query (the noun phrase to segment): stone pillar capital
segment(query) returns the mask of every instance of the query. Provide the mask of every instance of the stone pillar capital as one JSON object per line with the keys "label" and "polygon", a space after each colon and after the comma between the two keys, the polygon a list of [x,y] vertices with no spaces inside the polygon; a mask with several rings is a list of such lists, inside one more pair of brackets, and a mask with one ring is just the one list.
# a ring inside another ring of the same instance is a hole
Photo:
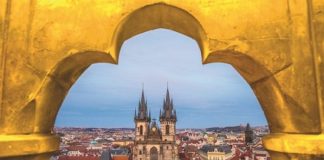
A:
{"label": "stone pillar capital", "polygon": [[8,157],[23,156],[41,154],[53,152],[59,150],[60,139],[58,136],[50,134],[32,134],[28,135],[0,135],[0,158],[4,157]]}

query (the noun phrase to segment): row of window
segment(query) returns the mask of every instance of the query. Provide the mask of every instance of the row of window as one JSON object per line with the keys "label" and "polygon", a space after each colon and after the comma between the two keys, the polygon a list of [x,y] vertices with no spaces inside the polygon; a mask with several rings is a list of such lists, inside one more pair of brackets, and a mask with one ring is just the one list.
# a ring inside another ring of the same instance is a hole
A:
{"label": "row of window", "polygon": [[[142,155],[143,154],[142,150],[139,150],[139,155]],[[143,145],[143,151],[147,150],[146,149],[145,145],[144,147]],[[169,148],[169,146],[166,146],[167,151]]]}
{"label": "row of window", "polygon": [[[169,125],[166,125],[166,129],[165,127],[166,131],[166,135],[169,135],[170,133],[170,129]],[[138,128],[140,135],[143,135],[143,126],[142,125]]]}

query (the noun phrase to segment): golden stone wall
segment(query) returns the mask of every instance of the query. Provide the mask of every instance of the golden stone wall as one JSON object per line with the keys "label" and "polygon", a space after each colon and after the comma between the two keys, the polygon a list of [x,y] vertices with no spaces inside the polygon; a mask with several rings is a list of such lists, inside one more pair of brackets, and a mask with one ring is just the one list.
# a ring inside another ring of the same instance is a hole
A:
{"label": "golden stone wall", "polygon": [[135,35],[157,28],[166,28],[183,34],[196,40],[201,50],[203,64],[218,62],[230,63],[246,80],[252,88],[262,106],[272,133],[263,139],[265,148],[270,151],[272,159],[278,160],[293,159],[321,159],[320,155],[324,155],[324,100],[324,66],[323,62],[324,54],[324,0],[318,0],[158,0],[5,0],[0,0],[0,103],[0,157],[6,157],[10,159],[47,159],[53,151],[58,150],[59,139],[51,133],[58,110],[69,89],[85,69],[94,63],[103,62],[117,64],[120,48],[124,41]]}

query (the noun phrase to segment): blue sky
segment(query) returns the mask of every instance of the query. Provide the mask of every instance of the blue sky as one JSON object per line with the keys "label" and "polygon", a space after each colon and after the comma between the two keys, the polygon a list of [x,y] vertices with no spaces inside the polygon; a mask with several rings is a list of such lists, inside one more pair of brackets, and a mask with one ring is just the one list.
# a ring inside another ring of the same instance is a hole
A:
{"label": "blue sky", "polygon": [[247,83],[231,65],[222,63],[217,63],[202,65],[200,51],[196,42],[192,39],[176,32],[163,29],[152,30],[136,36],[128,40],[123,44],[118,65],[106,64],[94,64],[89,67],[72,87],[69,92],[62,105],[56,120],[56,126],[63,127],[105,127],[109,128],[128,127],[134,127],[133,116],[139,100],[143,83],[150,110],[152,110],[152,115],[157,118],[166,92],[167,82],[169,85],[170,93],[173,98],[178,117],[177,128],[201,128],[217,126],[229,126],[249,123],[253,125],[263,125],[267,124],[264,114],[251,88]]}

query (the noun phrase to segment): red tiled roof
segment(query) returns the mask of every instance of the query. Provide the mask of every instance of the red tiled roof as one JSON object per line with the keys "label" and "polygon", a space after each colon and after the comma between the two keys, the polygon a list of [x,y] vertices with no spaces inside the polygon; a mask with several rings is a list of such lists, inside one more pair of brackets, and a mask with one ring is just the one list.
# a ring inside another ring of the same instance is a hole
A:
{"label": "red tiled roof", "polygon": [[60,156],[58,160],[100,160],[100,157],[98,156]]}
{"label": "red tiled roof", "polygon": [[87,151],[87,147],[83,146],[70,146],[66,148],[68,151],[75,151],[86,152]]}
{"label": "red tiled roof", "polygon": [[112,159],[115,160],[128,160],[129,157],[126,155],[115,155],[115,157],[114,155]]}

